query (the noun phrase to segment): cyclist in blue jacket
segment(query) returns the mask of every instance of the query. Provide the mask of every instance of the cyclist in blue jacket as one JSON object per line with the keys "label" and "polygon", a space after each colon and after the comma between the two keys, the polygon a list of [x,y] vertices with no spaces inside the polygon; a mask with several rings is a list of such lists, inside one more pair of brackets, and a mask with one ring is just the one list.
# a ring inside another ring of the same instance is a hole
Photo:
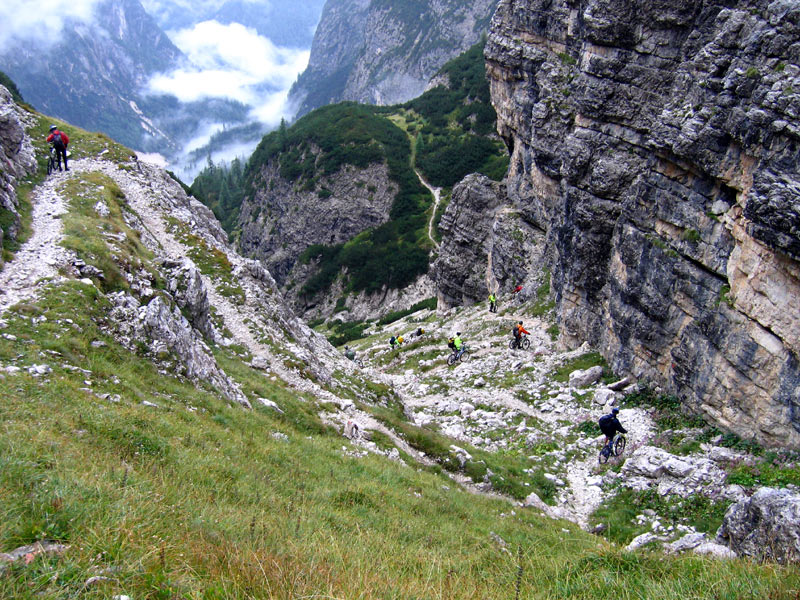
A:
{"label": "cyclist in blue jacket", "polygon": [[598,423],[602,433],[606,436],[605,444],[608,445],[614,437],[617,431],[623,433],[627,433],[627,430],[623,427],[618,419],[619,408],[614,407],[610,414],[605,415],[599,419]]}

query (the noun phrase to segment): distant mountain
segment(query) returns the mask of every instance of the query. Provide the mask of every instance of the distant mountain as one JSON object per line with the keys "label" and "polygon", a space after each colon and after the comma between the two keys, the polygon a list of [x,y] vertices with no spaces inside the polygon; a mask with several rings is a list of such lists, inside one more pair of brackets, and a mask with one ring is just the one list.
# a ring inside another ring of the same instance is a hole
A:
{"label": "distant mountain", "polygon": [[420,95],[429,85],[431,79],[446,62],[462,53],[486,35],[497,0],[340,0],[327,0],[313,42],[309,65],[292,89],[290,96],[299,106],[299,116],[326,104],[347,100],[380,105],[388,105],[404,102]]}
{"label": "distant mountain", "polygon": [[169,134],[158,127],[153,120],[156,115],[143,109],[146,103],[139,92],[153,73],[166,70],[185,59],[137,0],[105,0],[97,6],[95,22],[91,23],[72,21],[67,23],[62,33],[62,40],[45,51],[35,42],[21,43],[0,57],[0,67],[15,80],[23,96],[40,110],[91,130],[100,130],[120,141],[135,148],[168,146],[172,144]]}

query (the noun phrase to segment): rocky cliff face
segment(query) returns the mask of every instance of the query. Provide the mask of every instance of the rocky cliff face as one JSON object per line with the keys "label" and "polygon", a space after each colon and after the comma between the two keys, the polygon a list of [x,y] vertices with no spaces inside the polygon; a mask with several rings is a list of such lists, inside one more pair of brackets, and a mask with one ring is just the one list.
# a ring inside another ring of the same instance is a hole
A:
{"label": "rocky cliff face", "polygon": [[528,2],[501,0],[494,18],[486,53],[499,130],[513,153],[507,182],[508,206],[542,234],[540,268],[550,267],[564,345],[586,340],[600,348],[616,370],[657,382],[721,426],[772,445],[800,446],[800,319],[800,176],[797,157],[800,104],[800,7],[794,2],[692,0],[681,4],[619,0],[535,0]]}
{"label": "rocky cliff face", "polygon": [[330,0],[325,7],[314,38],[308,69],[300,76],[290,95],[300,104],[299,114],[304,114],[317,107],[345,100],[382,105],[404,102],[420,95],[440,68],[449,60],[464,52],[485,34],[497,0],[471,0],[467,3],[450,0],[427,0],[423,2],[388,2],[384,0]]}
{"label": "rocky cliff face", "polygon": [[304,189],[299,185],[281,177],[279,164],[274,160],[261,169],[259,179],[264,184],[258,186],[253,197],[242,204],[239,222],[241,226],[240,248],[244,254],[261,260],[280,285],[303,283],[307,270],[296,261],[306,248],[315,244],[329,245],[343,243],[370,227],[375,227],[387,221],[397,187],[389,178],[386,164],[373,164],[362,169],[346,165],[330,176],[320,178],[319,184],[324,193]]}
{"label": "rocky cliff face", "polygon": [[[31,139],[25,135],[25,113],[17,108],[9,91],[0,84],[0,159],[0,219],[0,247],[2,249],[4,238],[13,240],[17,238],[20,226],[19,205],[15,189],[20,180],[35,171],[36,165]],[[4,260],[0,254],[0,267]]]}
{"label": "rocky cliff face", "polygon": [[439,225],[443,238],[438,257],[432,266],[432,275],[437,287],[440,308],[485,300],[490,292],[510,292],[517,284],[537,282],[543,277],[537,265],[541,265],[544,233],[524,220],[520,212],[509,205],[503,185],[480,175],[470,175],[454,188],[452,200]]}

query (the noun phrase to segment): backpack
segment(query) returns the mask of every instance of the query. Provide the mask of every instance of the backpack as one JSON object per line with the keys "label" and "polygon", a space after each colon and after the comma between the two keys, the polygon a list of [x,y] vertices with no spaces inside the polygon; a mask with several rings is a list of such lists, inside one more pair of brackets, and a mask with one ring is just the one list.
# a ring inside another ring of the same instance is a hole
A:
{"label": "backpack", "polygon": [[394,345],[396,341],[396,337],[394,336],[392,336],[389,341],[390,345],[390,346],[394,346]]}
{"label": "backpack", "polygon": [[448,346],[448,348],[455,350],[455,347],[454,338],[449,338],[447,346]]}
{"label": "backpack", "polygon": [[599,419],[598,424],[600,426],[601,430],[610,426],[612,421],[614,418],[614,416],[610,414],[606,414],[608,415],[605,415]]}
{"label": "backpack", "polygon": [[65,148],[62,137],[60,132],[56,132],[54,135],[52,142],[54,147],[59,150],[61,150]]}

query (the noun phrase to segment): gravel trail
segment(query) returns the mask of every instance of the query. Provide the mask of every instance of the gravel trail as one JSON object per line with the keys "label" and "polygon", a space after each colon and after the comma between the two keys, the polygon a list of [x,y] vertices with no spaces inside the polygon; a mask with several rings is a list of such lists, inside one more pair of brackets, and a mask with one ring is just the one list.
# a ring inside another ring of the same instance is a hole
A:
{"label": "gravel trail", "polygon": [[60,217],[68,210],[62,196],[56,191],[58,186],[72,176],[74,169],[69,172],[57,172],[34,189],[31,195],[32,209],[32,234],[15,255],[13,260],[6,264],[0,274],[0,315],[11,306],[35,297],[41,280],[59,277],[59,269],[71,263],[71,253],[59,245],[63,235],[63,225]]}

